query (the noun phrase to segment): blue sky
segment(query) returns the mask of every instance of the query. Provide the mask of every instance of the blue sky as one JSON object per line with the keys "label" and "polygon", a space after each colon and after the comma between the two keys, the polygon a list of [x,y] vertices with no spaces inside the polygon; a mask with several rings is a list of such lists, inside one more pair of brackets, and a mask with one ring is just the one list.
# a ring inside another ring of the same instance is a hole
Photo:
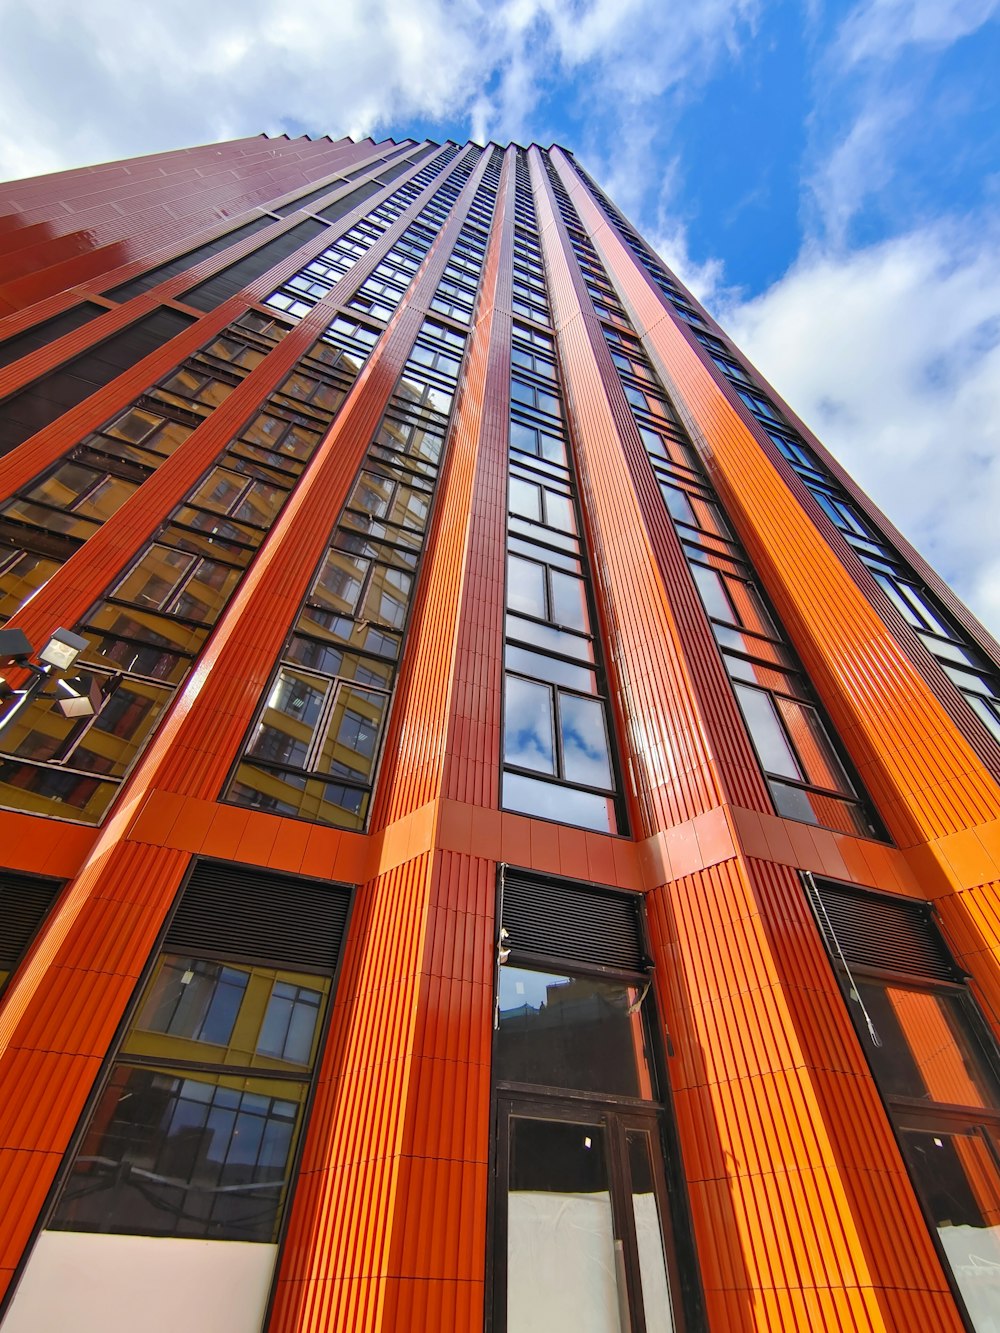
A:
{"label": "blue sky", "polygon": [[559,142],[571,147],[817,433],[995,632],[1000,631],[1000,223],[1000,0],[688,0],[674,7],[657,0],[470,0],[281,0],[159,1],[155,6],[126,5],[123,0],[0,0],[4,74],[0,84],[0,179],[261,131]]}

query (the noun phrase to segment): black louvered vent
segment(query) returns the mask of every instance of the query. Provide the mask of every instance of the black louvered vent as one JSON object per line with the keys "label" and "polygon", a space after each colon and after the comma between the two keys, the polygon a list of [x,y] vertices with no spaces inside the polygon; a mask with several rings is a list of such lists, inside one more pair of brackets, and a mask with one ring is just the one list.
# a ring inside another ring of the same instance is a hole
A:
{"label": "black louvered vent", "polygon": [[643,971],[648,964],[643,948],[639,917],[639,896],[614,893],[576,882],[550,879],[507,868],[504,879],[503,902],[503,924],[509,933],[507,943],[512,951],[550,956],[556,959],[606,966],[627,971]]}
{"label": "black louvered vent", "polygon": [[155,286],[245,239],[266,227],[274,225],[274,217],[263,216],[224,234],[216,239],[146,271],[109,291],[107,295],[115,300],[124,301]]}
{"label": "black louvered vent", "polygon": [[[333,221],[345,215],[365,200],[377,194],[383,188],[378,182],[373,180],[359,186],[320,210],[310,210],[319,213],[328,221]],[[303,209],[307,209],[318,199],[333,192],[339,186],[343,185],[344,181],[336,181],[275,210],[280,216],[287,216],[291,213]]]}
{"label": "black louvered vent", "polygon": [[0,404],[0,455],[4,455],[176,336],[193,323],[192,317],[168,308],[160,308],[148,314],[17,391]]}
{"label": "black louvered vent", "polygon": [[[960,979],[961,974],[953,962],[931,918],[930,908],[926,904],[869,894],[817,879],[816,886],[831,927],[849,965],[878,968],[937,980],[953,981]],[[820,913],[820,927],[835,958],[838,950]]]}
{"label": "black louvered vent", "polygon": [[163,948],[173,952],[190,952],[331,973],[335,968],[343,937],[351,893],[343,886],[295,878],[233,864],[202,862],[195,868],[169,928]]}
{"label": "black louvered vent", "polygon": [[7,870],[0,870],[0,971],[12,971],[28,946],[62,887],[63,881],[18,874]]}
{"label": "black louvered vent", "polygon": [[300,247],[326,230],[325,224],[315,219],[306,219],[181,295],[178,299],[202,311],[210,311],[235,294]]}
{"label": "black louvered vent", "polygon": [[67,310],[24,331],[0,342],[0,367],[10,364],[33,351],[50,343],[101,315],[107,313],[104,307],[85,302],[71,307]]}

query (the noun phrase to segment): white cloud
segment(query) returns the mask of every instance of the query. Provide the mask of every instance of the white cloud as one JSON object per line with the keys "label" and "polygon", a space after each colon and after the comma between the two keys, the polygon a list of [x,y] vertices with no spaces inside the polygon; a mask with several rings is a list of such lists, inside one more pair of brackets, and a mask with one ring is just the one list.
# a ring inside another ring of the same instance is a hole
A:
{"label": "white cloud", "polygon": [[788,274],[759,298],[719,313],[727,330],[867,492],[994,632],[1000,631],[1000,559],[997,555],[997,516],[1000,512],[1000,266],[996,236],[970,224],[940,223],[847,255],[815,249],[804,253]]}
{"label": "white cloud", "polygon": [[846,243],[851,225],[869,205],[897,217],[914,179],[913,162],[901,177],[900,165],[912,157],[915,144],[929,141],[932,162],[937,118],[958,114],[967,102],[974,106],[979,87],[967,83],[968,75],[982,73],[973,66],[947,76],[947,94],[930,92],[943,50],[976,32],[1000,14],[1000,0],[860,0],[840,24],[830,44],[820,51],[814,73],[815,105],[811,119],[811,167],[806,167],[805,182],[813,227],[835,246]]}
{"label": "white cloud", "polygon": [[608,122],[685,80],[694,82],[733,46],[759,0],[700,0],[675,13],[656,0],[495,0],[282,0],[164,1],[156,5],[124,5],[118,0],[0,0],[0,23],[9,64],[0,87],[0,177],[15,176],[302,124],[312,133],[361,136],[414,118],[466,121],[479,137],[543,139],[535,125],[554,76],[587,74],[581,97],[595,99]]}
{"label": "white cloud", "polygon": [[862,0],[843,22],[838,41],[840,58],[849,64],[869,60],[885,64],[907,46],[943,47],[975,31],[999,11],[998,0]]}
{"label": "white cloud", "polygon": [[842,139],[831,147],[827,155],[811,174],[807,187],[817,208],[822,230],[829,244],[838,247],[846,243],[851,223],[867,201],[884,190],[892,174],[894,153],[900,131],[907,135],[912,111],[911,99],[905,95],[870,96]]}

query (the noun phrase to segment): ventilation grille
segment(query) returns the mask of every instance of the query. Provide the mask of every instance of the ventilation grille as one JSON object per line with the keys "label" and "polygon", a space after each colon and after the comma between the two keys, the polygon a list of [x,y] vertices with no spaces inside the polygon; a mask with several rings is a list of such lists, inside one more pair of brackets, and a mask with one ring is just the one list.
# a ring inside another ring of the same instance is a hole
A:
{"label": "ventilation grille", "polygon": [[161,307],[100,342],[13,394],[0,405],[0,455],[4,455],[176,336],[193,323],[192,317]]}
{"label": "ventilation grille", "polygon": [[639,916],[639,896],[613,893],[575,882],[549,879],[506,869],[503,898],[503,924],[510,935],[506,942],[513,951],[550,956],[556,959],[636,972],[645,970],[649,963],[643,950]]}
{"label": "ventilation grille", "polygon": [[167,933],[164,947],[171,952],[208,953],[215,957],[241,959],[331,974],[336,965],[344,934],[351,892],[341,885],[317,883],[231,864],[199,863],[191,877]]}
{"label": "ventilation grille", "polygon": [[22,332],[0,342],[0,367],[10,364],[31,352],[50,343],[101,315],[108,313],[104,307],[89,303],[81,303]]}
{"label": "ventilation grille", "polygon": [[326,230],[326,224],[315,219],[306,219],[247,255],[181,295],[180,300],[202,311],[210,311],[244,288],[303,245],[319,236]]}
{"label": "ventilation grille", "polygon": [[47,879],[0,870],[0,971],[12,971],[24,953],[62,887],[63,881]]}
{"label": "ventilation grille", "polygon": [[[925,904],[902,900],[898,901],[817,880],[816,887],[829,923],[819,914],[820,927],[832,955],[836,957],[838,943],[849,965],[869,967],[937,980],[954,981],[961,978],[931,917],[930,908]],[[837,938],[831,939],[829,926]]]}
{"label": "ventilation grille", "polygon": [[274,217],[263,216],[234,229],[215,239],[151,269],[124,283],[117,286],[106,294],[114,300],[124,301],[155,286],[171,277],[183,272],[210,257],[226,249],[265,228],[274,225]]}

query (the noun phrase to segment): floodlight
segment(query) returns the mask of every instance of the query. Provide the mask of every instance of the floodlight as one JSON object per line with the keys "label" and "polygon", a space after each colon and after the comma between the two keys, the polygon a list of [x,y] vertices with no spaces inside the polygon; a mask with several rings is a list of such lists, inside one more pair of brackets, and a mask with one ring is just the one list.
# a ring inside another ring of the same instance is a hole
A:
{"label": "floodlight", "polygon": [[82,672],[70,677],[60,679],[57,683],[58,693],[53,702],[55,709],[65,717],[78,719],[94,716],[100,709],[104,700],[100,682],[92,673]]}
{"label": "floodlight", "polygon": [[0,629],[0,666],[26,665],[33,651],[32,645],[24,631],[16,627]]}
{"label": "floodlight", "polygon": [[59,670],[64,670],[73,665],[79,655],[88,645],[87,639],[64,628],[58,628],[53,633],[48,642],[39,654],[40,661]]}

